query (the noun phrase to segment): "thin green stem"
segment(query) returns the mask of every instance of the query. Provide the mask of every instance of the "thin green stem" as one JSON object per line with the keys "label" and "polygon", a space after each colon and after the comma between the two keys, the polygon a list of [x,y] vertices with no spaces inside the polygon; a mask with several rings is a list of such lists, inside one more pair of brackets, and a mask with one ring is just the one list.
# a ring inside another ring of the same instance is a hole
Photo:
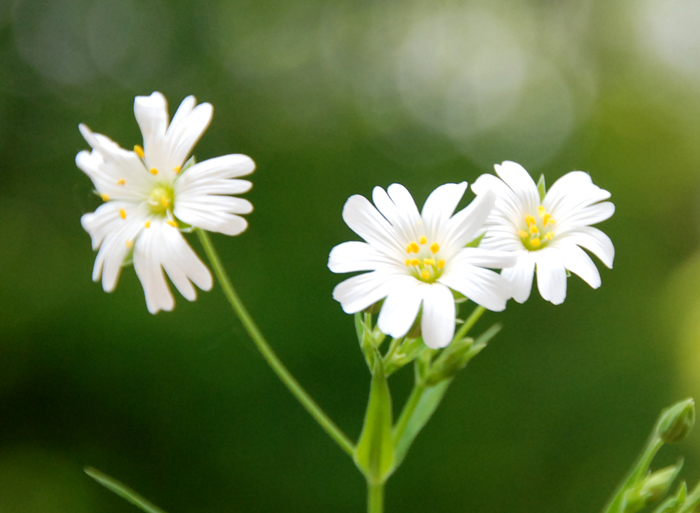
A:
{"label": "thin green stem", "polygon": [[368,513],[383,513],[384,509],[384,483],[376,484],[368,483]]}
{"label": "thin green stem", "polygon": [[426,389],[426,386],[416,381],[409,397],[406,402],[397,422],[394,428],[392,436],[394,445],[396,447],[403,435],[414,412],[419,403],[422,396]]}
{"label": "thin green stem", "polygon": [[287,369],[267,342],[237,294],[227,274],[207,232],[200,229],[196,229],[197,234],[207,254],[223,292],[248,333],[260,352],[273,371],[294,396],[326,432],[349,456],[354,457],[355,446],[309,395]]}
{"label": "thin green stem", "polygon": [[486,310],[483,306],[478,305],[462,325],[453,338],[453,342],[459,340],[464,337],[480,318]]}

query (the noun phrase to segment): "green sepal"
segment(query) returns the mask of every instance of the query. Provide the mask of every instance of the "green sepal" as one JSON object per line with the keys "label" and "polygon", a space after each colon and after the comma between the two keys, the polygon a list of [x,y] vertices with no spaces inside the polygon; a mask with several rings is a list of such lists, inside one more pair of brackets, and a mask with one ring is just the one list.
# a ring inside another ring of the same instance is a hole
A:
{"label": "green sepal", "polygon": [[482,239],[484,238],[485,234],[486,233],[484,233],[479,236],[468,243],[465,247],[478,247]]}
{"label": "green sepal", "polygon": [[691,397],[673,405],[663,410],[657,423],[656,430],[660,438],[666,443],[670,444],[679,442],[685,438],[693,427],[695,420],[695,412],[694,401]]}
{"label": "green sepal", "polygon": [[387,377],[411,362],[420,354],[427,349],[422,338],[404,338],[397,342],[396,346],[391,349],[384,357],[384,369]]}
{"label": "green sepal", "polygon": [[136,506],[143,511],[147,513],[166,513],[148,501],[122,483],[96,469],[89,467],[85,467],[84,470],[87,475],[109,490]]}
{"label": "green sepal", "polygon": [[[400,439],[394,441],[395,447],[395,454],[394,469],[398,468],[403,461],[409,449],[416,437],[425,426],[441,402],[452,380],[446,379],[436,385],[427,388],[421,397]],[[415,364],[418,366],[418,359]]]}
{"label": "green sepal", "polygon": [[355,463],[370,484],[383,484],[393,470],[394,462],[394,449],[392,441],[392,413],[391,398],[381,356],[377,353],[375,357],[369,400],[361,435],[356,447],[354,457]]}
{"label": "green sepal", "polygon": [[682,481],[675,495],[668,498],[655,509],[653,513],[679,513],[684,506],[687,495],[687,487],[685,482]]}
{"label": "green sepal", "polygon": [[541,174],[539,178],[537,183],[537,187],[540,199],[540,202],[543,202],[546,195],[546,187],[544,174]]}
{"label": "green sepal", "polygon": [[675,464],[647,474],[646,476],[625,492],[621,509],[625,513],[633,513],[658,502],[664,498],[681,469],[683,465],[682,459]]}
{"label": "green sepal", "polygon": [[377,353],[376,349],[378,349],[384,340],[386,336],[377,328],[372,329],[369,324],[371,317],[369,314],[364,314],[358,311],[354,316],[355,327],[357,338],[369,369],[371,373],[374,368],[374,360]]}
{"label": "green sepal", "polygon": [[196,164],[196,159],[194,155],[192,155],[185,163],[182,167],[182,168],[180,172],[181,173],[185,171],[190,167]]}

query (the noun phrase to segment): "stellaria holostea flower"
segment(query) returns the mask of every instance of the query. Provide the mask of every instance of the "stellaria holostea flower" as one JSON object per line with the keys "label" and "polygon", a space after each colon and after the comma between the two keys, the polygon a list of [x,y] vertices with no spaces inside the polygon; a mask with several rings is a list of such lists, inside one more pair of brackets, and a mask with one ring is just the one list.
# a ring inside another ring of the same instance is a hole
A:
{"label": "stellaria holostea flower", "polygon": [[184,99],[170,124],[166,99],[161,93],[155,92],[148,97],[136,97],[134,105],[135,116],[143,135],[143,147],[138,145],[131,151],[122,148],[106,136],[92,132],[87,126],[81,124],[79,129],[93,151],[81,151],[76,158],[77,166],[88,175],[104,203],[95,212],[82,215],[81,223],[92,239],[93,249],[98,250],[93,272],[93,281],[102,280],[103,289],[109,293],[116,287],[122,265],[132,252],[134,267],[144,289],[148,310],[153,313],[174,308],[174,299],[164,275],[163,270],[183,296],[191,301],[197,297],[193,283],[205,291],[212,288],[212,275],[183,237],[180,228],[194,227],[235,236],[246,229],[247,221],[239,215],[250,213],[253,205],[247,200],[230,196],[248,191],[253,185],[248,181],[235,178],[252,173],[256,164],[246,155],[227,155],[188,165],[185,161],[211,121],[213,109],[209,103],[197,105],[193,95]]}
{"label": "stellaria holostea flower", "polygon": [[395,338],[406,336],[422,308],[421,329],[424,342],[431,348],[445,347],[451,342],[455,331],[456,306],[452,290],[493,311],[503,310],[510,295],[505,282],[499,274],[486,268],[501,268],[514,264],[515,258],[509,253],[464,246],[483,233],[483,224],[494,204],[495,196],[489,193],[476,199],[467,207],[453,216],[454,211],[467,188],[467,183],[441,185],[430,195],[420,214],[411,195],[402,185],[393,184],[386,191],[376,186],[373,192],[374,207],[365,197],[355,195],[349,198],[343,209],[343,218],[349,227],[367,242],[348,242],[338,245],[331,251],[328,264],[330,270],[337,273],[371,271],[345,280],[335,287],[333,295],[346,313],[356,313],[385,298],[378,319],[378,325],[381,331]]}
{"label": "stellaria holostea flower", "polygon": [[589,175],[581,171],[573,171],[557,180],[542,199],[537,186],[526,170],[517,163],[507,161],[494,167],[498,177],[487,174],[480,176],[471,188],[478,196],[495,192],[498,199],[487,221],[487,232],[481,243],[481,247],[512,252],[518,257],[516,265],[501,272],[512,287],[512,298],[521,303],[528,299],[532,286],[533,277],[536,269],[538,288],[543,299],[560,305],[566,297],[567,270],[579,276],[593,288],[598,288],[601,283],[600,275],[593,261],[581,248],[585,248],[598,257],[609,268],[613,268],[614,246],[608,236],[598,229],[590,226],[612,217],[615,209],[613,203],[606,201],[611,194],[593,184]]}

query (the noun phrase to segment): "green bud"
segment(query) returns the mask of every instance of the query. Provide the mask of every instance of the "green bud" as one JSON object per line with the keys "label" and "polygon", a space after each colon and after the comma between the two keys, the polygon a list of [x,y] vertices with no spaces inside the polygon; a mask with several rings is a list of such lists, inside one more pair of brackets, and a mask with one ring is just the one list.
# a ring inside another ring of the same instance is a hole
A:
{"label": "green bud", "polygon": [[633,512],[655,503],[664,498],[680,470],[682,466],[682,460],[678,463],[661,469],[649,474],[628,490],[625,494],[626,511]]}
{"label": "green bud", "polygon": [[421,339],[404,338],[393,348],[387,353],[384,359],[385,373],[388,376],[412,361],[421,353],[427,349],[427,348]]}
{"label": "green bud", "polygon": [[693,427],[695,419],[694,399],[689,398],[672,405],[661,412],[657,425],[657,433],[663,442],[670,444],[679,442],[685,438]]}

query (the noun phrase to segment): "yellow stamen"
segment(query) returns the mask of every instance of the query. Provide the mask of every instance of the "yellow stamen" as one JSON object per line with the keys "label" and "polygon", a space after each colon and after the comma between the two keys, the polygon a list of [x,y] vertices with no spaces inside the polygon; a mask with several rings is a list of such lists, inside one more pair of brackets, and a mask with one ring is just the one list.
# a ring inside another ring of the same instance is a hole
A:
{"label": "yellow stamen", "polygon": [[173,170],[177,175],[181,170],[181,166],[175,166],[173,169]]}
{"label": "yellow stamen", "polygon": [[436,262],[435,261],[433,258],[424,258],[423,260],[423,264],[429,266],[434,266]]}
{"label": "yellow stamen", "polygon": [[539,247],[541,243],[541,241],[539,238],[535,237],[529,241],[530,245],[535,248]]}
{"label": "yellow stamen", "polygon": [[178,228],[178,225],[176,221],[171,219],[171,220],[166,221],[167,224],[175,228]]}
{"label": "yellow stamen", "polygon": [[546,214],[545,208],[544,207],[540,205],[538,208],[538,213],[539,217],[544,217]]}
{"label": "yellow stamen", "polygon": [[533,234],[538,233],[538,229],[536,225],[532,224],[534,225],[530,225],[530,233]]}
{"label": "yellow stamen", "polygon": [[427,270],[423,270],[421,273],[422,278],[425,279],[429,279],[430,277],[430,272]]}
{"label": "yellow stamen", "polygon": [[106,202],[107,200],[108,202],[110,198],[108,194],[104,193],[103,193],[101,194],[100,195],[101,199]]}
{"label": "yellow stamen", "polygon": [[435,253],[439,252],[440,248],[438,244],[439,243],[433,242],[430,246],[430,250],[433,254],[437,254]]}
{"label": "yellow stamen", "polygon": [[414,266],[419,266],[420,264],[420,260],[416,258],[415,258],[411,260],[411,265]]}
{"label": "yellow stamen", "polygon": [[151,174],[156,175],[157,175],[158,171],[156,168],[152,168],[149,170]]}
{"label": "yellow stamen", "polygon": [[127,215],[124,209],[120,209],[119,212],[119,214],[122,219],[126,219]]}
{"label": "yellow stamen", "polygon": [[405,261],[405,265],[408,267],[412,266],[411,265],[411,259],[406,259]]}
{"label": "yellow stamen", "polygon": [[554,232],[548,232],[545,236],[545,238],[551,241],[554,237]]}
{"label": "yellow stamen", "polygon": [[134,147],[134,151],[137,155],[139,158],[143,159],[145,155],[143,148],[139,145],[135,145]]}
{"label": "yellow stamen", "polygon": [[530,227],[535,224],[535,220],[533,216],[529,215],[526,215],[525,218],[526,223],[528,227]]}
{"label": "yellow stamen", "polygon": [[422,245],[427,243],[427,238],[425,236],[421,236],[419,240],[419,243]]}
{"label": "yellow stamen", "polygon": [[440,259],[437,263],[437,265],[438,269],[442,269],[444,268],[446,263],[444,259]]}
{"label": "yellow stamen", "polygon": [[126,242],[126,247],[129,248],[133,247],[134,243],[133,240],[127,239]]}
{"label": "yellow stamen", "polygon": [[524,230],[520,230],[518,233],[518,236],[522,238],[525,238],[529,236],[528,232]]}
{"label": "yellow stamen", "polygon": [[161,204],[166,208],[169,206],[170,202],[170,201],[167,197],[163,196],[161,200]]}
{"label": "yellow stamen", "polygon": [[548,214],[546,214],[543,222],[545,227],[548,224],[554,224],[556,223],[554,219]]}
{"label": "yellow stamen", "polygon": [[120,179],[117,181],[117,185],[121,185],[121,186],[125,185],[126,181],[124,179]]}
{"label": "yellow stamen", "polygon": [[407,250],[406,248],[407,253],[417,253],[421,250],[416,242],[412,242],[407,245]]}
{"label": "yellow stamen", "polygon": [[144,226],[146,227],[144,228],[150,228],[151,224],[151,221],[149,220],[147,221],[146,222]]}

